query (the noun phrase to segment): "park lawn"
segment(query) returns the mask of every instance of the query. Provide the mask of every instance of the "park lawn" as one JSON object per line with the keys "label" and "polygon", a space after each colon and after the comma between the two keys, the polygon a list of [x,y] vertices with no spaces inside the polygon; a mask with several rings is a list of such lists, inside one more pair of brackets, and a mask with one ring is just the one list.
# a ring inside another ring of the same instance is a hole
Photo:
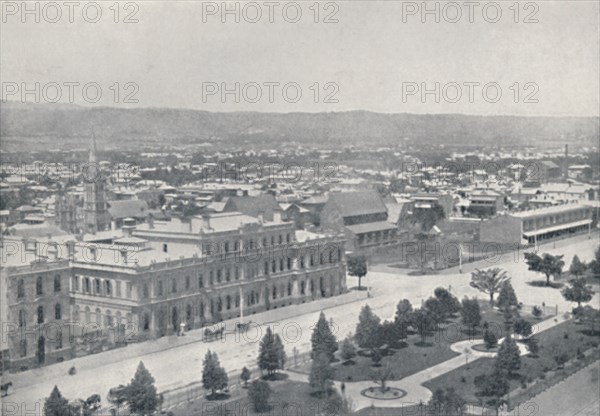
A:
{"label": "park lawn", "polygon": [[[534,336],[538,339],[539,347],[538,357],[521,356],[521,369],[517,372],[520,376],[513,377],[509,381],[511,391],[520,386],[523,377],[529,382],[541,376],[547,371],[556,369],[557,365],[554,358],[557,352],[565,352],[569,359],[576,358],[578,350],[583,352],[591,348],[598,347],[599,336],[590,334],[587,327],[570,320],[540,333]],[[469,403],[477,403],[480,399],[474,394],[477,390],[474,381],[475,377],[481,374],[492,374],[494,358],[481,358],[470,363],[429,381],[423,384],[432,391],[450,386]]]}
{"label": "park lawn", "polygon": [[272,392],[268,402],[272,404],[271,409],[261,412],[256,412],[253,406],[247,396],[247,389],[238,390],[240,393],[228,400],[207,402],[206,400],[201,400],[190,403],[188,406],[182,407],[172,410],[176,416],[181,416],[202,415],[206,414],[215,415],[223,415],[230,414],[235,415],[254,416],[270,414],[294,414],[313,415],[322,413],[325,414],[332,414],[327,412],[328,407],[327,403],[327,399],[313,396],[311,386],[307,383],[286,380],[269,382]]}
{"label": "park lawn", "polygon": [[[421,337],[417,334],[412,334],[405,340],[407,345],[403,348],[395,349],[390,349],[388,354],[384,356],[379,367],[373,366],[373,362],[366,352],[358,355],[351,361],[355,364],[345,364],[340,361],[334,362],[332,365],[335,370],[334,380],[349,382],[354,381],[372,381],[372,375],[377,369],[388,365],[391,369],[393,375],[390,380],[398,380],[455,357],[460,354],[451,350],[450,346],[457,342],[472,339],[482,339],[481,328],[474,334],[467,333],[461,322],[461,317],[458,315],[448,320],[445,324],[440,325],[440,329],[428,336],[425,344],[421,344]],[[500,312],[492,308],[487,300],[480,302],[481,308],[482,323],[486,321],[490,324],[490,328],[495,325],[499,330],[504,330],[504,317]],[[310,361],[295,369],[306,374],[310,373],[311,363]],[[532,316],[523,314],[522,317],[532,322],[536,321]],[[501,333],[498,338],[505,336]]]}

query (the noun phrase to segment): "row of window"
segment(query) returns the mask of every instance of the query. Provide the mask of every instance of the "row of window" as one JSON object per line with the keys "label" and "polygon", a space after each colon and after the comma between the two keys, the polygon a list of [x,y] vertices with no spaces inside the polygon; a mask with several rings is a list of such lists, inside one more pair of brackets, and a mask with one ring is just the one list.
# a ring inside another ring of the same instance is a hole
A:
{"label": "row of window", "polygon": [[[276,237],[272,235],[269,240],[266,236],[262,240],[262,247],[274,246],[277,244],[281,245],[285,242],[290,244],[292,241],[292,235],[289,233],[285,235],[285,237],[281,234]],[[224,252],[228,253],[231,252],[238,252],[240,249],[240,245],[239,241],[225,241],[223,244]],[[214,247],[214,250],[210,243],[203,246],[203,254],[209,254],[213,251],[218,251],[218,247]],[[259,248],[253,240],[249,240],[245,242],[245,247],[250,248]],[[166,251],[166,245],[163,245],[163,251],[167,252]]]}
{"label": "row of window", "polygon": [[[26,311],[22,308],[19,312],[18,323],[20,328],[25,328],[27,324],[27,320]],[[41,305],[37,307],[37,324],[43,324],[45,321],[45,307]],[[54,307],[54,314],[55,320],[62,320],[62,307],[60,303],[56,303]]]}
{"label": "row of window", "polygon": [[[37,276],[36,281],[36,296],[44,295],[44,281],[45,279],[41,276]],[[25,297],[25,283],[23,278],[20,278],[17,283],[17,298],[21,299]],[[54,293],[61,292],[62,288],[61,279],[61,275],[55,275],[53,282],[53,289]]]}
{"label": "row of window", "polygon": [[[113,293],[113,282],[110,280],[103,280],[96,278],[83,277],[81,280],[81,290],[83,293],[97,295],[122,297],[122,281],[115,281],[115,289]],[[80,276],[73,276],[72,281],[72,287],[73,291],[80,291]],[[126,282],[125,287],[125,298],[132,298],[133,287],[131,282]]]}

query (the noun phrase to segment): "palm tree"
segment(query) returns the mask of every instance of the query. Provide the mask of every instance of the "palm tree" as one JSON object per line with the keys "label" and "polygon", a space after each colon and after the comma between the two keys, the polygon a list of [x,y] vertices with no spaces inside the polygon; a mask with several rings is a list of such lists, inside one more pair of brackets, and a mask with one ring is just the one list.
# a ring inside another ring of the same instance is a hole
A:
{"label": "palm tree", "polygon": [[490,304],[493,305],[494,296],[500,289],[504,283],[510,281],[510,278],[506,276],[506,271],[499,268],[490,268],[492,269],[481,270],[477,269],[472,273],[470,285],[480,291],[489,295],[490,299]]}

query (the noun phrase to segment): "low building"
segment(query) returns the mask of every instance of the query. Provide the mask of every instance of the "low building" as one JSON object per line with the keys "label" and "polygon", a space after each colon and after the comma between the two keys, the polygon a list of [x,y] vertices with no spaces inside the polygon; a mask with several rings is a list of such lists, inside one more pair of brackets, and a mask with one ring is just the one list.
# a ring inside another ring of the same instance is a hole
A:
{"label": "low building", "polygon": [[471,215],[482,218],[489,218],[494,216],[504,210],[504,196],[499,193],[491,191],[474,191],[469,197],[469,204],[467,210],[467,212]]}
{"label": "low building", "polygon": [[356,192],[331,193],[321,213],[320,224],[323,229],[344,233],[347,237],[349,246],[354,250],[371,249],[397,243],[398,229],[396,225],[388,221],[388,212],[385,204],[377,191],[360,191]]}
{"label": "low building", "polygon": [[592,207],[582,204],[562,204],[553,206],[504,214],[482,222],[480,226],[480,241],[485,242],[492,242],[504,244],[535,244],[542,241],[578,233],[591,232],[592,216]]}

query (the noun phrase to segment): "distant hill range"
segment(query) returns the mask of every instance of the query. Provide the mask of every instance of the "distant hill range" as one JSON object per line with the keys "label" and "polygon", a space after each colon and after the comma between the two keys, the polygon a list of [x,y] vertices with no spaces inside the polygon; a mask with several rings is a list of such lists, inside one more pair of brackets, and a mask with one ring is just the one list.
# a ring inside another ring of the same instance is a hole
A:
{"label": "distant hill range", "polygon": [[369,144],[382,146],[402,142],[456,146],[467,145],[496,146],[551,146],[569,143],[578,146],[593,146],[598,144],[599,130],[599,119],[594,117],[530,117],[508,116],[475,116],[455,114],[387,114],[362,111],[323,113],[267,113],[245,112],[219,113],[193,110],[157,108],[131,109],[104,107],[95,108],[64,104],[39,104],[8,102],[0,104],[0,132],[3,148],[10,150],[26,150],[34,147],[38,150],[85,146],[93,128],[104,149],[117,148],[137,149],[168,145],[179,145],[222,142],[226,147],[247,144],[292,143],[337,148],[344,146]]}

